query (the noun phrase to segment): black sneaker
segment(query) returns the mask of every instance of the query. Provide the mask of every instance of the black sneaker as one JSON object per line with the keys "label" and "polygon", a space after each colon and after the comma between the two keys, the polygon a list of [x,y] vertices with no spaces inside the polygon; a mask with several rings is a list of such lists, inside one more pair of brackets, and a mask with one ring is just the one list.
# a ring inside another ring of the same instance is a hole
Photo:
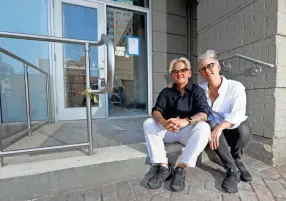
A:
{"label": "black sneaker", "polygon": [[168,168],[160,166],[160,167],[157,173],[148,180],[147,185],[150,189],[156,189],[160,188],[165,180],[169,179],[172,175],[171,173],[172,173],[171,169],[169,166]]}
{"label": "black sneaker", "polygon": [[235,160],[235,164],[236,164],[240,172],[240,176],[241,180],[245,182],[249,182],[252,181],[252,177],[248,170],[246,169],[243,163],[239,160]]}
{"label": "black sneaker", "polygon": [[173,180],[172,178],[171,184],[170,186],[171,190],[176,192],[184,190],[185,186],[185,179],[186,171],[185,169],[180,167],[176,167],[174,171]]}
{"label": "black sneaker", "polygon": [[228,169],[227,170],[226,177],[224,179],[222,183],[222,190],[223,188],[226,192],[231,193],[236,193],[238,192],[238,188],[237,185],[240,181],[240,175],[239,170],[235,170],[235,169],[230,168]]}

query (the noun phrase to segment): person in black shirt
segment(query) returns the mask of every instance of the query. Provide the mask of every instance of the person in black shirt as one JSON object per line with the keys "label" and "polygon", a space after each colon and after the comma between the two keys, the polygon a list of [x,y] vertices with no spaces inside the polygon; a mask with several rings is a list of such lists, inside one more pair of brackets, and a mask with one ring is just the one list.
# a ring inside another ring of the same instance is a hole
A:
{"label": "person in black shirt", "polygon": [[143,126],[148,154],[150,158],[150,162],[154,165],[159,165],[160,167],[157,173],[147,181],[147,186],[152,189],[160,188],[165,180],[170,177],[172,171],[167,159],[165,149],[164,143],[173,143],[178,142],[185,145],[180,161],[174,170],[174,174],[171,183],[171,189],[174,191],[182,191],[185,187],[185,167],[195,167],[197,158],[204,149],[208,143],[210,138],[210,126],[205,122],[209,114],[210,110],[204,90],[197,85],[191,83],[190,79],[192,74],[190,62],[185,58],[180,58],[178,59],[174,59],[170,64],[169,71],[173,80],[174,84],[165,88],[160,92],[155,105],[152,110],[152,117],[144,121]]}

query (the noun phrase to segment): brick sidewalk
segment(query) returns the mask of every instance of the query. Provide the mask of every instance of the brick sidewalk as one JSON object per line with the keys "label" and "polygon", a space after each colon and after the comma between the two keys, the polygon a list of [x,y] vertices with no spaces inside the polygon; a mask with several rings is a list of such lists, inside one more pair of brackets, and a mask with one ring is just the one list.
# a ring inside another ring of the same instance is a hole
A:
{"label": "brick sidewalk", "polygon": [[187,170],[187,175],[186,179],[187,183],[185,190],[182,192],[178,192],[174,193],[169,190],[170,181],[166,182],[163,188],[155,190],[149,190],[144,187],[147,179],[152,175],[148,175],[145,177],[128,181],[124,181],[86,189],[65,193],[58,195],[35,199],[32,201],[131,201],[135,200],[140,201],[175,201],[179,200],[204,201],[286,201],[286,165],[276,168],[274,168],[252,158],[246,156],[245,163],[254,178],[252,183],[239,182],[239,192],[236,194],[229,194],[224,192],[220,187],[222,181],[224,177],[224,171],[222,167],[214,163],[210,162],[200,166],[199,168],[191,168]]}

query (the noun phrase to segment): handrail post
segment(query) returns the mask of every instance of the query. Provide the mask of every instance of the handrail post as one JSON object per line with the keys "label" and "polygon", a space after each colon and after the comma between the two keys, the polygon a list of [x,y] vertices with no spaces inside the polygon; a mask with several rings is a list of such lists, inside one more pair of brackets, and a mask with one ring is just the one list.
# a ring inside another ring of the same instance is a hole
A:
{"label": "handrail post", "polygon": [[[2,137],[2,133],[0,133],[0,151],[2,152],[3,151],[2,142],[3,138]],[[4,165],[4,158],[2,154],[1,156],[1,160],[0,158],[1,162],[1,167],[5,166]]]}
{"label": "handrail post", "polygon": [[[93,155],[93,141],[92,124],[91,107],[90,95],[88,92],[86,95],[86,106],[87,124],[87,128],[89,147],[89,155]],[[90,64],[89,49],[90,45],[87,41],[87,43],[85,43],[85,52],[86,62],[85,60],[86,66],[85,64],[86,68],[86,89],[89,89],[90,87]]]}
{"label": "handrail post", "polygon": [[47,115],[49,125],[51,121],[50,106],[50,102],[51,98],[50,95],[50,76],[48,75],[46,75],[46,90],[47,106]]}
{"label": "handrail post", "polygon": [[24,75],[25,91],[25,97],[26,113],[26,118],[27,124],[29,131],[29,137],[31,134],[31,124],[30,107],[30,99],[29,88],[28,71],[28,64],[26,63],[24,63]]}

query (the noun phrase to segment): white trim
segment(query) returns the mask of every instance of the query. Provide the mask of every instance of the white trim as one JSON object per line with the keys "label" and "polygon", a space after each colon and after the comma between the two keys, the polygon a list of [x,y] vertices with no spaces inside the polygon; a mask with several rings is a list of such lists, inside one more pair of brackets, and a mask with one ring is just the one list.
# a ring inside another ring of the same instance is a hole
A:
{"label": "white trim", "polygon": [[[53,120],[57,121],[56,104],[57,93],[56,89],[55,68],[55,62],[54,58],[55,52],[55,47],[54,43],[49,42],[49,54],[50,72],[49,70],[50,76],[50,93],[51,97],[50,102],[50,106],[51,120]],[[50,37],[55,35],[54,28],[55,27],[54,20],[54,7],[53,9],[54,0],[48,0],[47,4],[48,6],[48,29]]]}
{"label": "white trim", "polygon": [[153,48],[152,28],[152,4],[151,0],[149,2],[149,7],[150,9],[147,14],[147,39],[148,43],[147,44],[148,50],[147,54],[148,64],[148,111],[147,111],[150,116],[151,114],[151,110],[153,106],[153,79],[152,75],[153,69]]}
{"label": "white trim", "polygon": [[[103,4],[103,9],[104,15],[103,13],[104,19],[104,33],[108,34],[106,33],[107,27],[107,6],[104,2]],[[107,119],[109,114],[108,113],[109,106],[108,103],[109,102],[108,98],[108,94],[107,92],[104,96],[103,94],[105,101],[105,116]],[[105,77],[107,77],[107,62],[103,62],[105,63]],[[104,56],[104,61],[107,61],[107,56],[106,51],[104,51],[105,55]]]}
{"label": "white trim", "polygon": [[127,9],[131,11],[136,11],[146,13],[150,10],[150,6],[149,4],[149,8],[136,6],[132,5],[125,4],[117,2],[110,0],[83,0],[86,1],[97,3],[102,3],[106,5],[107,6],[111,6],[115,8]]}
{"label": "white trim", "polygon": [[[103,28],[103,33],[106,33],[107,19],[106,13],[107,7],[111,7],[117,9],[122,9],[129,10],[133,12],[139,12],[146,15],[146,21],[147,53],[147,62],[148,66],[147,70],[148,80],[148,86],[147,84],[148,90],[148,98],[147,102],[148,106],[146,115],[143,115],[142,117],[145,117],[149,115],[153,104],[153,89],[152,91],[153,86],[152,79],[153,81],[152,74],[152,54],[153,56],[152,47],[152,15],[151,4],[152,6],[151,0],[149,2],[149,8],[130,5],[112,1],[110,0],[52,0],[48,0],[51,8],[50,12],[51,16],[50,17],[53,24],[51,28],[52,35],[56,37],[56,29],[57,23],[55,20],[55,9],[59,2],[65,2],[77,5],[90,4],[90,3],[99,4],[103,5],[103,13],[104,19],[102,22],[104,23]],[[58,94],[60,89],[55,86],[59,85],[56,83],[60,81],[58,75],[56,78],[56,63],[59,62],[54,60],[54,56],[56,52],[56,48],[59,44],[52,44],[51,47],[52,50],[50,54],[50,60],[52,80],[52,87],[53,97],[52,106],[54,106],[53,110],[53,114],[56,121],[60,121],[58,112],[57,114],[57,109],[59,109]],[[105,117],[98,117],[101,118],[124,118],[141,117],[141,116],[127,116],[113,117],[109,117],[108,111],[109,107],[108,102],[108,94],[102,95],[100,96],[104,96],[102,103],[105,104]],[[106,74],[106,65],[108,65],[104,61],[105,69]],[[104,54],[104,58],[106,62],[106,53]],[[61,59],[58,56],[57,60]],[[52,6],[54,2],[54,7]]]}
{"label": "white trim", "polygon": [[[63,61],[64,57],[63,48],[63,44],[57,42],[55,50],[57,56],[56,65],[58,67],[55,73],[55,77],[57,81],[57,102],[58,111],[57,118],[59,120],[69,120],[86,119],[86,107],[77,107],[67,108],[65,105],[65,91],[64,76]],[[97,21],[98,27],[97,29],[99,38],[102,33],[105,33],[104,27],[106,22],[102,19],[104,15],[104,4],[96,2],[92,2],[80,0],[56,0],[54,8],[55,20],[55,35],[62,38],[63,34],[62,7],[63,3],[71,4],[72,5],[88,7],[97,9]],[[99,107],[92,107],[92,113],[93,119],[100,118],[106,118],[105,105],[106,107],[105,100],[105,95],[99,94]],[[107,74],[100,68],[107,69],[102,65],[105,65],[104,58],[104,46],[98,46],[98,63],[99,77],[102,78]],[[100,80],[97,81],[100,83]]]}

